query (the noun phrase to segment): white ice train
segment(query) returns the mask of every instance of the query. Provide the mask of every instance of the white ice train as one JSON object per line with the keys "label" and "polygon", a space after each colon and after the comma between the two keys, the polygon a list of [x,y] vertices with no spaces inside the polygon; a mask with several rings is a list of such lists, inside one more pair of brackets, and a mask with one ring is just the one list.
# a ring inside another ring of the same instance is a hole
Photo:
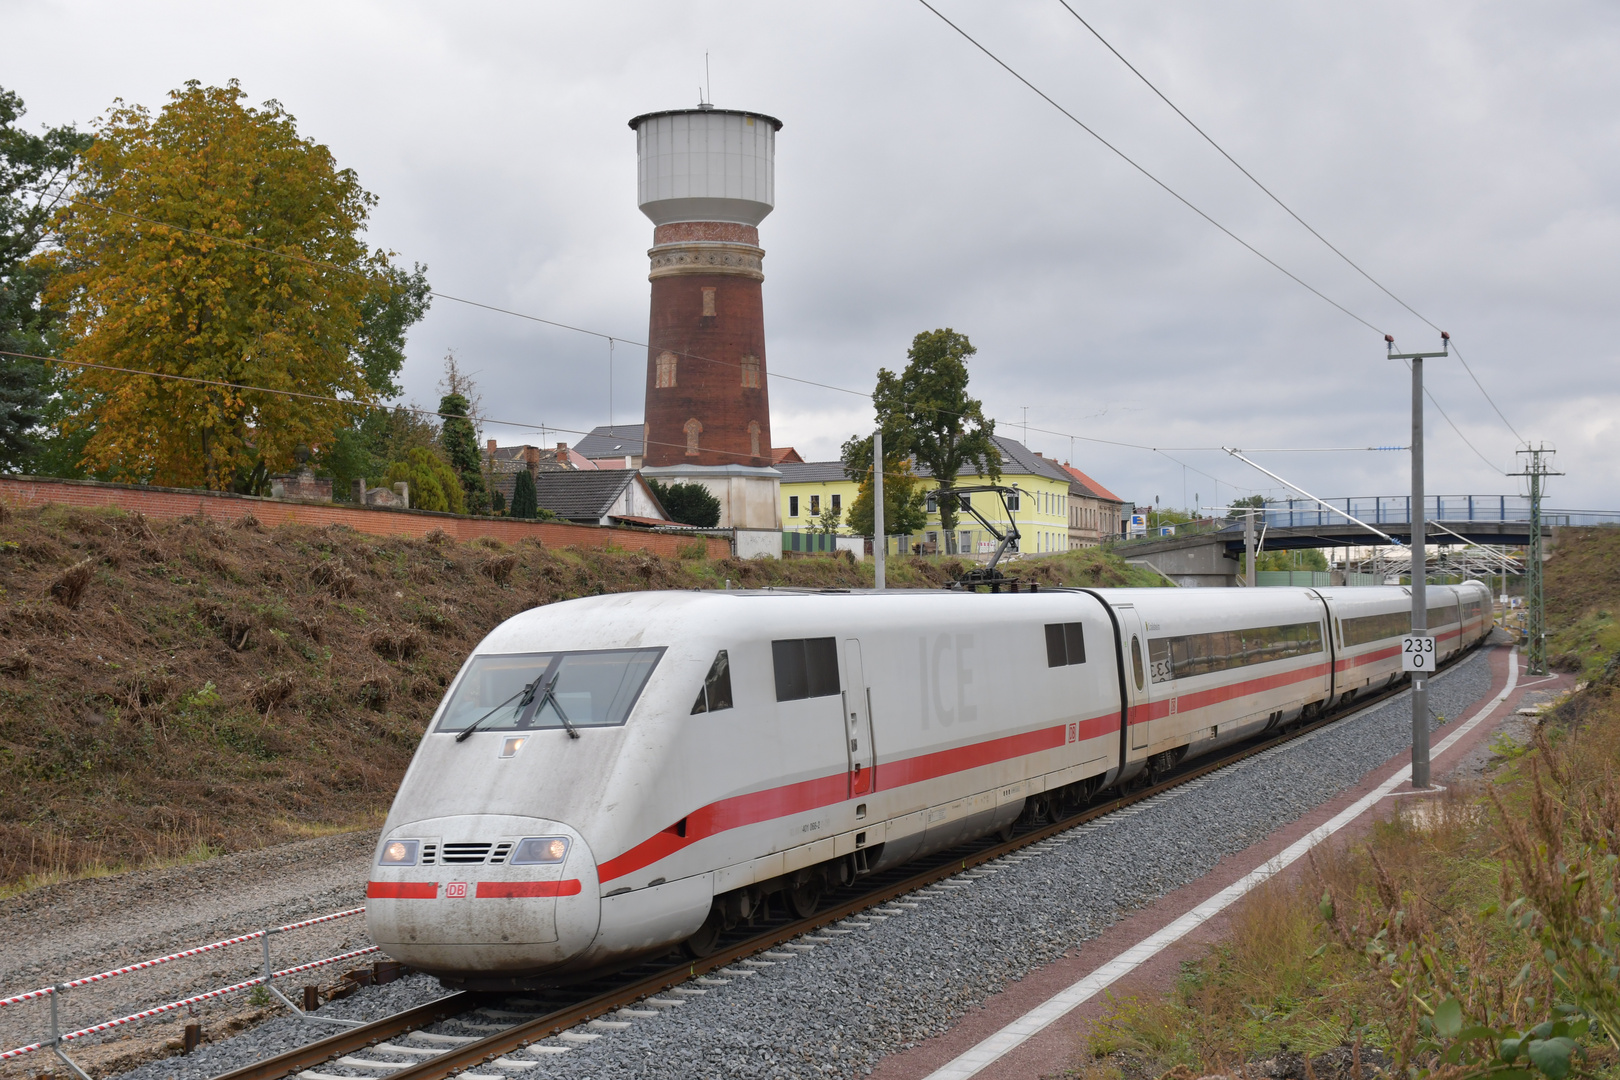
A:
{"label": "white ice train", "polygon": [[[1081,590],[1009,594],[949,592],[640,592],[580,599],[527,610],[492,630],[461,669],[416,753],[382,831],[367,891],[370,935],[391,955],[456,987],[498,989],[562,982],[682,943],[697,956],[772,895],[807,914],[829,888],[854,876],[1009,827],[1023,814],[1055,813],[1096,793],[1387,685],[1400,677],[1399,639],[1410,630],[1408,590],[1388,587],[1339,589]],[[1443,661],[1486,637],[1493,624],[1487,588],[1473,583],[1430,587],[1428,621]]]}

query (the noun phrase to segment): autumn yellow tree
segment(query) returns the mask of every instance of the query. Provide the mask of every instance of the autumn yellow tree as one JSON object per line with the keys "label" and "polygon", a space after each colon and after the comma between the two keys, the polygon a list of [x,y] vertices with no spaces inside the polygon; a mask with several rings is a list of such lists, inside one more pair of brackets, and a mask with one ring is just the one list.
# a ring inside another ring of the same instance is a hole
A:
{"label": "autumn yellow tree", "polygon": [[[268,473],[290,468],[298,445],[320,447],[384,389],[367,377],[365,359],[376,351],[374,311],[400,289],[427,295],[420,267],[414,280],[359,238],[374,202],[352,170],[339,168],[327,148],[299,135],[294,120],[273,100],[253,109],[235,80],[220,88],[188,81],[157,114],[119,102],[105,115],[85,156],[78,198],[58,213],[59,246],[43,257],[51,264],[50,302],[65,313],[65,360],[213,381],[197,383],[70,365],[66,397],[79,405],[63,427],[90,431],[82,465],[102,475],[161,484],[257,492]],[[340,399],[349,405],[269,393],[258,388]]]}

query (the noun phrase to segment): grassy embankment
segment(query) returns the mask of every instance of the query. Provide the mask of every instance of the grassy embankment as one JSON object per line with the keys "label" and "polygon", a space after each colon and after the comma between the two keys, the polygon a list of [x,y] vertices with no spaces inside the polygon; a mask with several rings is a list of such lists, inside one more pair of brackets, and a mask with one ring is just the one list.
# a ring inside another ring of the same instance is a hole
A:
{"label": "grassy embankment", "polygon": [[[636,551],[547,550],[536,545],[372,537],[344,529],[224,527],[198,520],[158,525],[135,515],[50,508],[7,512],[0,506],[0,896],[61,878],[189,859],[379,823],[432,711],[468,651],[495,624],[528,607],[596,593],[665,588],[870,585],[871,569],[841,557],[709,561],[694,544],[689,558],[663,558]],[[1152,586],[1152,575],[1095,551],[1021,563],[1019,572],[1047,583]],[[954,559],[892,559],[888,579],[896,587],[936,587],[961,569]]]}
{"label": "grassy embankment", "polygon": [[[1620,530],[1563,530],[1546,569],[1551,648],[1567,670],[1582,670],[1590,684],[1539,718],[1532,746],[1499,741],[1499,762],[1481,782],[1456,786],[1425,807],[1408,802],[1361,841],[1319,849],[1306,871],[1258,890],[1234,907],[1227,939],[1184,968],[1174,992],[1162,998],[1117,1000],[1078,1050],[1074,1072],[1099,1080],[1224,1072],[1350,1075],[1356,1045],[1367,1047],[1363,1074],[1372,1076],[1379,1049],[1391,1052],[1390,1072],[1441,1077],[1559,1078],[1566,1067],[1591,1075],[1615,1075],[1620,1057],[1620,915],[1620,786],[1620,641],[1611,614],[1620,604]],[[1569,1057],[1564,1030],[1543,1029],[1511,1062],[1503,1061],[1503,1038],[1561,1017],[1580,1022],[1568,1035],[1584,1049]]]}

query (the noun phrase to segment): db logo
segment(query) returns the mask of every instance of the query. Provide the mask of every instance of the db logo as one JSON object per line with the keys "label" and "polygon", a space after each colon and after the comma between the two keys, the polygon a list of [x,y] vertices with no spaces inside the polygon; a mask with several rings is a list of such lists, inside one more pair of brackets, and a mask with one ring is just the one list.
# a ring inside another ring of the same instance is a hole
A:
{"label": "db logo", "polygon": [[446,884],[445,893],[446,898],[466,898],[468,894],[468,885],[464,882],[451,882]]}

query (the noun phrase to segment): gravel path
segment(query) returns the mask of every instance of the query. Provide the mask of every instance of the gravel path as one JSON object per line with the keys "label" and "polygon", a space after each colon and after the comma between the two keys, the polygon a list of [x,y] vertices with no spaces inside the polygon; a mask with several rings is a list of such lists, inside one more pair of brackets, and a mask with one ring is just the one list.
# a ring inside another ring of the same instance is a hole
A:
{"label": "gravel path", "polygon": [[[262,928],[361,905],[375,833],[347,833],[230,855],[195,864],[57,884],[0,903],[0,993],[3,997]],[[259,975],[263,946],[252,942],[71,991],[59,1005],[63,1030],[71,1030]],[[272,959],[281,968],[371,945],[360,916],[274,937]],[[0,1013],[0,1050],[35,1041],[48,1033],[48,1003],[41,1001],[6,1007]],[[245,994],[200,1009],[205,1031],[245,1022]],[[48,1067],[46,1055],[35,1054],[10,1065],[1,1075]],[[310,982],[332,980],[345,966],[312,972]],[[114,1038],[119,1042],[143,1035],[133,1027]],[[165,1041],[179,1020],[160,1026]]]}
{"label": "gravel path", "polygon": [[[1132,911],[1208,872],[1222,858],[1243,849],[1349,787],[1408,745],[1411,701],[1404,693],[1374,709],[1122,812],[730,969],[682,993],[677,1004],[606,1018],[625,1025],[512,1074],[528,1080],[670,1077],[844,1077],[862,1074],[889,1053],[941,1032],[1000,988],[1100,933]],[[279,1018],[187,1057],[154,1062],[124,1074],[121,1080],[202,1080],[311,1038],[309,1026]],[[1483,652],[1434,678],[1430,708],[1449,719],[1457,718],[1489,691],[1491,674]],[[414,976],[327,1006],[323,1012],[372,1018],[442,995],[432,979]],[[486,1034],[454,1022],[432,1029],[449,1034]],[[321,1071],[375,1078],[375,1072],[329,1065]],[[363,877],[364,853],[344,884],[352,890]]]}

